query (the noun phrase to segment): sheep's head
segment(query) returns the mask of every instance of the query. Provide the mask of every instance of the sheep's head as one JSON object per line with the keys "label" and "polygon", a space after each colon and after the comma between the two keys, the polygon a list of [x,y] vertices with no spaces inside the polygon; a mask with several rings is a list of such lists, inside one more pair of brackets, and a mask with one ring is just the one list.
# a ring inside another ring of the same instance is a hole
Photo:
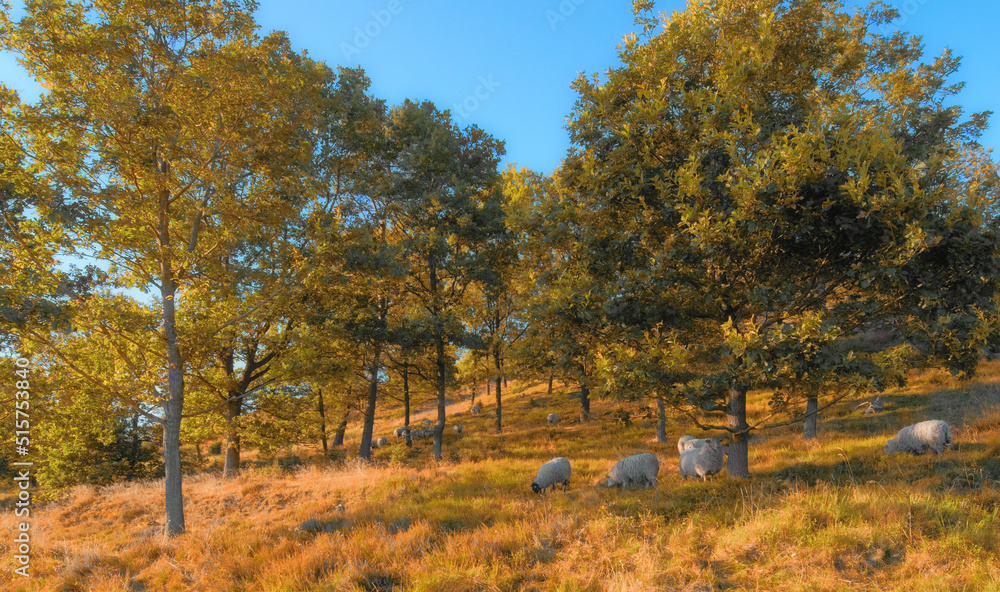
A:
{"label": "sheep's head", "polygon": [[894,442],[895,438],[891,438],[886,445],[883,450],[884,454],[890,455],[896,451]]}
{"label": "sheep's head", "polygon": [[539,486],[536,482],[532,482],[531,487],[532,491],[537,494],[541,492],[541,488]]}

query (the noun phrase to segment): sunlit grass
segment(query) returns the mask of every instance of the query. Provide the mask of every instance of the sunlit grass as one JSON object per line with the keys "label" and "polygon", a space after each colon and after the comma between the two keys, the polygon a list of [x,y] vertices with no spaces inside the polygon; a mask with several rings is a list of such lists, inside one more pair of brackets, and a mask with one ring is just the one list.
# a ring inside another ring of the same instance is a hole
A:
{"label": "sunlit grass", "polygon": [[[885,392],[886,413],[864,417],[848,400],[822,414],[819,441],[803,441],[799,424],[758,434],[750,444],[752,480],[736,480],[722,474],[709,481],[682,482],[677,470],[676,438],[686,433],[703,438],[704,434],[679,421],[668,422],[669,443],[655,443],[655,424],[636,404],[623,404],[632,415],[632,425],[617,424],[609,415],[620,403],[594,399],[592,422],[579,422],[579,400],[557,380],[552,396],[544,385],[511,385],[504,398],[505,433],[493,433],[492,399],[479,398],[484,414],[452,418],[453,409],[467,413],[470,400],[457,400],[449,409],[449,423],[463,422],[465,433],[446,435],[444,462],[434,462],[428,440],[407,449],[398,441],[376,452],[373,464],[356,460],[360,429],[353,426],[337,462],[323,462],[310,447],[283,451],[304,458],[306,465],[285,471],[270,458],[246,453],[251,462],[238,478],[224,481],[216,471],[185,479],[187,532],[170,540],[162,537],[162,480],[96,488],[79,487],[33,512],[32,580],[13,576],[11,536],[0,540],[0,589],[21,591],[242,590],[290,591],[461,590],[999,590],[1000,574],[1000,363],[987,363],[976,383],[962,384],[943,372],[914,373],[908,387]],[[882,455],[883,444],[902,426],[930,417],[946,419],[954,426],[956,446],[939,456]],[[662,461],[658,488],[617,492],[597,486],[616,459],[641,451],[654,451]],[[569,491],[534,495],[528,487],[539,465],[555,456],[570,457],[574,468]],[[375,435],[387,435],[402,422],[400,410],[387,409],[378,416]],[[751,413],[767,413],[766,394],[751,395]],[[13,534],[16,520],[9,510],[0,517],[0,529]],[[563,420],[554,427],[545,420],[552,410]]]}

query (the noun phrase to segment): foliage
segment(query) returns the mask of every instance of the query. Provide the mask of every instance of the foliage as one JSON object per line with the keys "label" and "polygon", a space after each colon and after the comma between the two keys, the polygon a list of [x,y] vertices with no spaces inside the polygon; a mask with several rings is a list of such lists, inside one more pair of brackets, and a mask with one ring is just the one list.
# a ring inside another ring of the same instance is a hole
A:
{"label": "foliage", "polygon": [[[961,108],[945,104],[958,88],[946,84],[959,62],[947,53],[929,64],[920,64],[920,43],[901,34],[886,38],[873,32],[893,14],[877,5],[851,14],[825,0],[739,2],[720,0],[695,4],[663,21],[659,33],[626,38],[619,67],[609,70],[606,79],[580,77],[574,85],[580,96],[569,125],[574,146],[559,173],[559,182],[573,198],[560,201],[576,262],[569,297],[588,303],[591,317],[617,329],[602,341],[635,347],[652,328],[663,326],[673,333],[701,377],[687,389],[674,389],[673,405],[691,415],[705,410],[726,411],[728,429],[745,444],[745,389],[783,381],[787,387],[854,376],[879,382],[880,368],[871,354],[838,347],[837,342],[880,322],[911,325],[923,339],[912,344],[959,370],[971,369],[989,334],[981,319],[990,318],[996,286],[996,235],[983,210],[996,196],[996,168],[975,141],[986,125],[985,113],[963,120]],[[970,281],[940,280],[943,262],[959,263],[972,272]],[[791,399],[775,397],[775,407],[787,409]],[[743,453],[731,448],[730,472],[737,472],[732,460]],[[670,375],[662,385],[667,390],[677,379]]]}

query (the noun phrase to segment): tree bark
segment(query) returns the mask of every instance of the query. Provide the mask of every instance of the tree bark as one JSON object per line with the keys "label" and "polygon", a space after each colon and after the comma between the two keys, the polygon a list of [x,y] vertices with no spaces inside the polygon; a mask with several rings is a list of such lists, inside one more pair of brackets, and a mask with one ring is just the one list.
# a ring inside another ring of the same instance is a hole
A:
{"label": "tree bark", "polygon": [[408,365],[404,365],[403,374],[404,400],[404,408],[405,412],[404,417],[404,427],[406,428],[404,437],[406,446],[408,447],[412,447],[412,440],[409,428],[411,419],[410,400],[410,395],[408,381]]}
{"label": "tree bark", "polygon": [[[446,420],[446,371],[443,328],[438,324],[436,328],[435,342],[436,354],[436,385],[438,393],[438,421],[434,431],[433,450],[435,461],[441,461],[443,457],[442,450],[443,436]],[[439,321],[441,314],[441,308],[439,303],[437,270],[435,257],[431,256],[429,263],[429,289],[432,296],[431,313],[435,321]]]}
{"label": "tree bark", "polygon": [[240,438],[237,420],[242,411],[242,397],[238,397],[239,393],[229,391],[230,398],[224,409],[225,417],[227,424],[225,458],[224,462],[223,475],[224,478],[233,478],[238,475],[240,468]]}
{"label": "tree bark", "polygon": [[818,395],[814,392],[808,396],[807,401],[806,416],[803,431],[803,438],[809,440],[815,440],[819,437],[817,435],[818,413]]}
{"label": "tree bark", "polygon": [[745,478],[750,478],[748,463],[748,442],[747,433],[748,425],[746,419],[746,394],[747,390],[745,386],[735,384],[730,387],[729,400],[727,406],[727,419],[732,435],[728,450],[727,471],[730,477]]}
{"label": "tree bark", "polygon": [[664,400],[658,396],[657,401],[658,412],[657,435],[657,442],[667,442],[667,437],[665,428],[666,424],[666,413]]}
{"label": "tree bark", "polygon": [[[496,416],[495,425],[496,433],[502,433],[502,396],[501,380],[503,364],[499,345],[495,345],[493,356],[495,368],[497,372],[496,376],[495,389]],[[497,325],[499,325],[499,319],[497,319]],[[502,383],[506,386],[506,380]]]}
{"label": "tree bark", "polygon": [[408,365],[404,365],[403,374],[404,409],[404,427],[409,428],[411,411],[410,406],[410,396],[408,380]]}
{"label": "tree bark", "polygon": [[326,421],[324,402],[322,389],[318,389],[317,393],[318,395],[318,412],[320,419],[321,442],[324,456],[328,455],[328,445]]}
{"label": "tree bark", "polygon": [[341,447],[344,443],[344,438],[349,417],[349,409],[344,414],[343,418],[337,427],[334,434],[333,445],[335,447]]}
{"label": "tree bark", "polygon": [[378,375],[380,359],[380,352],[377,347],[369,371],[370,378],[368,394],[363,422],[363,428],[360,445],[359,456],[365,460],[371,460],[371,447],[375,409],[377,400],[378,382]]}
{"label": "tree bark", "polygon": [[[132,438],[129,461],[129,476],[130,478],[134,477],[136,464],[137,464],[140,450],[139,419],[139,414],[135,413],[132,417],[131,427],[132,429]],[[200,448],[197,448],[199,463],[201,462]]]}
{"label": "tree bark", "polygon": [[[176,323],[176,312],[175,308],[177,285],[170,258],[170,191],[164,188],[159,195],[157,238],[163,255],[160,264],[161,312],[167,352],[167,397],[164,403],[163,431],[165,486],[165,528],[168,536],[180,535],[185,531],[180,450],[180,432],[184,393],[184,362],[179,347]],[[169,164],[164,161],[161,165],[163,174],[169,174]]]}
{"label": "tree bark", "polygon": [[549,396],[551,396],[553,390],[553,386],[554,376],[551,372],[548,379],[548,383],[547,394]]}

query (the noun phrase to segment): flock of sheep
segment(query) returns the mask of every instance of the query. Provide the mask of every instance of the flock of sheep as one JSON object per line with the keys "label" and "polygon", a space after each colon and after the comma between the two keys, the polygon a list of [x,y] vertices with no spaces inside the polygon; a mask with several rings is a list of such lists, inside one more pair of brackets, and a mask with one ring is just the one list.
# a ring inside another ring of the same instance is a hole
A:
{"label": "flock of sheep", "polygon": [[[902,428],[884,447],[884,454],[902,452],[917,455],[932,451],[939,455],[953,443],[949,425],[941,420],[929,420]],[[724,449],[717,438],[697,439],[684,435],[678,441],[680,475],[685,480],[689,477],[700,477],[704,480],[720,472],[724,465]],[[639,453],[620,460],[609,471],[605,487],[655,487],[659,469],[659,460],[654,453]],[[539,493],[561,484],[566,491],[571,475],[571,465],[566,457],[557,457],[542,465],[531,485],[532,492]]]}
{"label": "flock of sheep", "polygon": [[[938,455],[953,444],[949,425],[941,420],[928,420],[902,428],[886,445],[883,450],[885,454],[901,452],[919,455],[931,451]],[[705,479],[720,472],[725,464],[725,449],[717,438],[698,439],[685,435],[678,440],[679,464],[680,475],[685,481],[688,477]],[[654,453],[638,453],[620,460],[609,471],[605,487],[655,487],[659,469],[659,460]],[[571,465],[566,457],[557,457],[542,465],[531,485],[532,492],[540,493],[561,484],[566,491],[571,475]],[[412,429],[406,427],[395,429],[394,438],[405,438],[408,433],[411,440],[431,438],[434,433],[431,420],[424,418],[420,428]],[[388,439],[382,436],[372,443],[372,449],[387,445]],[[548,413],[547,422],[554,425],[560,421],[557,413]],[[482,410],[478,404],[471,408],[471,414],[479,414]],[[454,424],[453,430],[460,435],[463,429],[462,424]],[[462,413],[455,413],[456,418]]]}

